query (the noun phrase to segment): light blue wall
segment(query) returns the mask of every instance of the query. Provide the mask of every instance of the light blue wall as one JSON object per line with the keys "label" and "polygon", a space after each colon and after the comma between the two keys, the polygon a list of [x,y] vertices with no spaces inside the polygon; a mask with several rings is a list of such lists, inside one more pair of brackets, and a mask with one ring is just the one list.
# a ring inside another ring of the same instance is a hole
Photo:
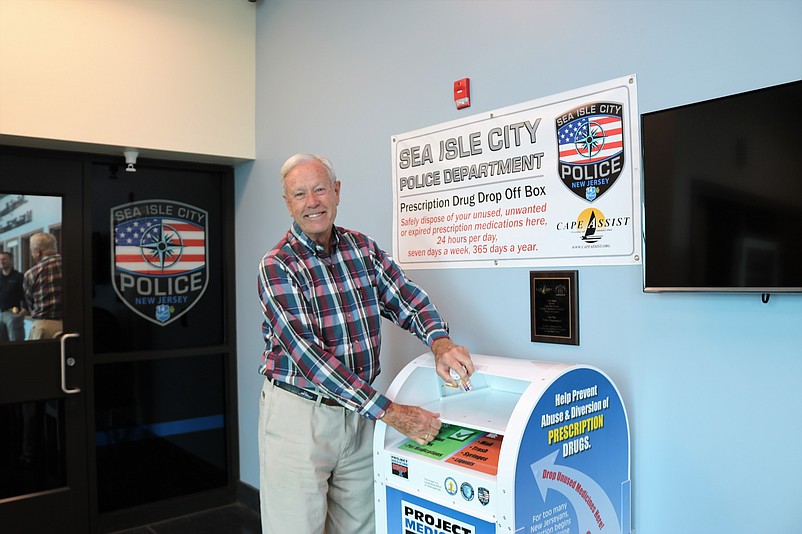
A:
{"label": "light blue wall", "polygon": [[[597,1],[542,0],[330,1],[262,0],[257,9],[257,161],[237,169],[237,273],[241,479],[258,487],[256,436],[257,395],[261,382],[256,370],[262,348],[256,282],[257,261],[287,230],[290,220],[280,196],[278,169],[285,158],[300,150],[330,156],[343,183],[338,223],[364,231],[391,249],[391,181],[390,136],[634,73],[637,77],[641,113],[802,78],[802,4],[799,0]],[[775,295],[764,305],[758,295],[721,295],[643,294],[640,267],[585,267],[579,269],[581,346],[567,347],[529,342],[528,269],[412,270],[412,277],[426,287],[452,326],[452,335],[474,352],[520,358],[586,363],[604,370],[619,387],[628,410],[632,435],[633,525],[637,534],[802,532],[802,295]],[[387,327],[380,386],[384,388],[405,363],[426,350],[408,335]],[[471,77],[473,107],[457,112],[452,97],[453,80]]]}

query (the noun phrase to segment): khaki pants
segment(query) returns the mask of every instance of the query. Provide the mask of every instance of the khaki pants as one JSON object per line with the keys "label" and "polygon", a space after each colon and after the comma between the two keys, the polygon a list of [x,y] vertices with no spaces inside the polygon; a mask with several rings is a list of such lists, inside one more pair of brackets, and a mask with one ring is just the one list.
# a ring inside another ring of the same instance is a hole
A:
{"label": "khaki pants", "polygon": [[49,339],[53,338],[58,334],[62,332],[63,328],[61,320],[40,319],[34,319],[32,322],[32,326],[29,335],[29,340]]}
{"label": "khaki pants", "polygon": [[365,534],[375,532],[372,445],[374,422],[344,408],[321,405],[275,387],[265,379],[260,399],[259,425],[260,489],[262,529],[265,534],[303,533],[308,534]]}

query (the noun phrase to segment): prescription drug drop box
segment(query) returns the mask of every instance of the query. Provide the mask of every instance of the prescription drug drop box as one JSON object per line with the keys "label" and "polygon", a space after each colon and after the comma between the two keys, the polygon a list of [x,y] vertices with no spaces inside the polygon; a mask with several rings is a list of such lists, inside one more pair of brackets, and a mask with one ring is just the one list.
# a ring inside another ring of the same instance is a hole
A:
{"label": "prescription drug drop box", "polygon": [[630,534],[630,466],[629,431],[626,413],[617,388],[603,372],[585,365],[543,362],[473,354],[476,369],[470,391],[448,387],[436,373],[432,354],[422,355],[406,366],[391,384],[387,397],[401,404],[416,405],[440,414],[443,429],[431,443],[423,447],[383,423],[377,422],[374,437],[374,472],[377,533],[402,534]]}

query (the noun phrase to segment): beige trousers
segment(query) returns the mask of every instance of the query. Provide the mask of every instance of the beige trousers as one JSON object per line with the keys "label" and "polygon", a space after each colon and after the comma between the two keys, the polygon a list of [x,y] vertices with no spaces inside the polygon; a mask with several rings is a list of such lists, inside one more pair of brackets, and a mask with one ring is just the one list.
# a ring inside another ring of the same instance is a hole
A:
{"label": "beige trousers", "polygon": [[61,320],[39,319],[34,319],[32,322],[32,327],[29,336],[29,340],[49,339],[54,338],[57,334],[61,333],[63,328]]}
{"label": "beige trousers", "polygon": [[322,405],[275,387],[265,379],[260,398],[259,422],[260,490],[262,529],[264,534],[304,533],[309,534],[366,534],[375,532],[372,447],[374,422],[344,408]]}

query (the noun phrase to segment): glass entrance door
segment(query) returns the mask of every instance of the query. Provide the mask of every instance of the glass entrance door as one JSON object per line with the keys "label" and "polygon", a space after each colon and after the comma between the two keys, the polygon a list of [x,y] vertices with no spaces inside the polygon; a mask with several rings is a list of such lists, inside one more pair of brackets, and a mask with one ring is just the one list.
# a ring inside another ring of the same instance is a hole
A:
{"label": "glass entrance door", "polygon": [[89,516],[87,480],[85,362],[83,271],[84,267],[82,162],[74,159],[34,157],[2,152],[0,156],[0,339],[0,482],[0,530],[18,533],[84,533],[89,531]]}
{"label": "glass entrance door", "polygon": [[141,161],[135,173],[124,172],[114,158],[0,146],[0,534],[113,532],[231,502],[235,494],[238,466],[236,431],[236,377],[233,257],[233,173],[228,167]]}

